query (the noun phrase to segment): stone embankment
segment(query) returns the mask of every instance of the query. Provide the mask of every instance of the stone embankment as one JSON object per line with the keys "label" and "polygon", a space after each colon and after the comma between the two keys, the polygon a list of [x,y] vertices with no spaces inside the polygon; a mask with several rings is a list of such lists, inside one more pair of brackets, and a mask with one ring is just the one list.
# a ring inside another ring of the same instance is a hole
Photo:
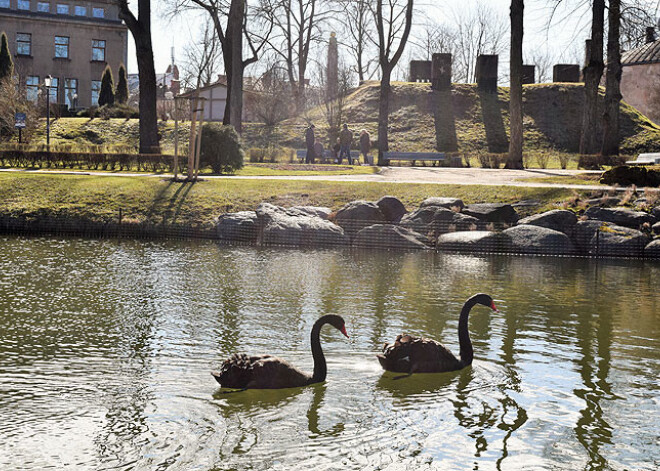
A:
{"label": "stone embankment", "polygon": [[465,205],[460,199],[435,197],[426,199],[413,212],[408,212],[398,198],[386,196],[375,202],[353,201],[334,213],[328,208],[310,206],[283,208],[267,203],[260,204],[256,210],[225,214],[219,217],[217,225],[217,237],[224,242],[301,247],[352,247],[403,250],[433,250],[455,252],[507,253],[559,255],[610,256],[660,258],[660,205],[651,209],[646,201],[637,202],[646,207],[645,211],[618,206],[620,200],[611,197],[591,201],[592,206],[578,216],[572,211],[557,209],[520,219],[515,207],[509,204],[489,203]]}

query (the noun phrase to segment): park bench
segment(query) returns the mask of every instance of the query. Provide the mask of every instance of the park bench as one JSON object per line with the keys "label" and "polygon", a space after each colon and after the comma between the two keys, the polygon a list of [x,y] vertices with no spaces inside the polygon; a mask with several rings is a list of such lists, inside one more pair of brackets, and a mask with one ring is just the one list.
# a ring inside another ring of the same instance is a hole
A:
{"label": "park bench", "polygon": [[444,152],[397,152],[387,151],[383,153],[383,157],[386,162],[393,160],[401,160],[412,161],[413,167],[416,161],[427,161],[440,162],[444,161],[446,157]]}
{"label": "park bench", "polygon": [[660,153],[642,153],[638,155],[637,160],[626,161],[626,165],[649,165],[660,164]]}
{"label": "park bench", "polygon": [[[297,149],[296,152],[296,158],[300,163],[304,163],[307,152],[307,149]],[[332,155],[332,151],[328,149],[324,149],[323,154],[323,159],[327,162],[334,163],[334,159]],[[360,151],[355,150],[351,150],[351,156],[354,163],[359,164]]]}

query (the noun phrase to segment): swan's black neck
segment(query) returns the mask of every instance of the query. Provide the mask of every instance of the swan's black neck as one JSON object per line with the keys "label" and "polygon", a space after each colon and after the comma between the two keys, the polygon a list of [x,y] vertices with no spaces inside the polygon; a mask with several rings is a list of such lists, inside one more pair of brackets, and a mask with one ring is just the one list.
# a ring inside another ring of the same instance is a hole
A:
{"label": "swan's black neck", "polygon": [[322,326],[329,321],[323,317],[315,322],[311,332],[311,347],[314,364],[314,369],[312,378],[309,384],[325,381],[327,372],[326,362],[320,343],[320,331]]}
{"label": "swan's black neck", "polygon": [[472,308],[477,302],[474,296],[466,301],[461,311],[459,319],[458,332],[460,351],[460,361],[463,366],[466,366],[471,364],[473,360],[473,349],[468,330],[468,320],[469,314]]}

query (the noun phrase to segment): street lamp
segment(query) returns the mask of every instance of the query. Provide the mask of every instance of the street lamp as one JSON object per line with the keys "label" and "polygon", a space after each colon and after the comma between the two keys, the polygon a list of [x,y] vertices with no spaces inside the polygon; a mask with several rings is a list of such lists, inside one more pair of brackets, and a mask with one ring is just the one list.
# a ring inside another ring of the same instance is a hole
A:
{"label": "street lamp", "polygon": [[49,75],[45,77],[44,82],[47,91],[46,95],[47,105],[47,152],[50,153],[50,89],[52,81],[52,76]]}

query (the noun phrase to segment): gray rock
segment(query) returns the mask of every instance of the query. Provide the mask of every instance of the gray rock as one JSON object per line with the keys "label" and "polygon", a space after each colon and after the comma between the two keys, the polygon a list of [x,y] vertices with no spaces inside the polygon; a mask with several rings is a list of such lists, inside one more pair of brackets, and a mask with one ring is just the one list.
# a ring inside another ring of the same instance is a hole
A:
{"label": "gray rock", "polygon": [[650,258],[660,258],[660,239],[656,239],[652,241],[647,245],[646,246],[644,250],[644,256]]}
{"label": "gray rock", "polygon": [[606,222],[593,220],[579,221],[576,225],[576,229],[574,235],[574,241],[583,252],[590,255],[607,256],[626,256],[637,257],[642,255],[644,248],[648,241],[648,237],[640,231]]}
{"label": "gray rock", "polygon": [[354,247],[406,250],[426,250],[430,249],[428,240],[422,235],[408,229],[399,226],[388,224],[378,224],[364,228],[358,232],[354,239],[353,244]]}
{"label": "gray rock", "polygon": [[586,216],[590,219],[609,222],[620,226],[624,226],[637,229],[645,223],[653,224],[657,221],[655,217],[645,212],[637,211],[625,208],[611,208],[589,207],[585,213]]}
{"label": "gray rock", "polygon": [[436,246],[439,251],[481,252],[507,252],[511,250],[511,241],[507,234],[489,231],[459,231],[440,235],[436,242]]}
{"label": "gray rock", "polygon": [[400,200],[392,196],[382,196],[376,203],[385,218],[386,221],[392,223],[398,223],[401,219],[407,212],[406,208]]}
{"label": "gray rock", "polygon": [[656,219],[660,220],[660,206],[657,206],[652,209],[651,213]]}
{"label": "gray rock", "polygon": [[520,253],[539,254],[559,254],[568,255],[575,254],[576,250],[573,244],[565,233],[537,225],[522,224],[505,230],[502,232],[511,238],[512,250]]}
{"label": "gray rock", "polygon": [[386,222],[385,217],[376,203],[364,201],[354,201],[347,204],[341,209],[337,213],[335,217],[335,222],[344,229],[345,233],[352,237],[364,228],[376,224],[382,224]]}
{"label": "gray rock", "polygon": [[471,204],[465,207],[462,212],[483,221],[497,223],[505,223],[510,224],[518,222],[518,215],[514,208],[510,204],[494,203],[481,203],[479,204]]}
{"label": "gray rock", "polygon": [[551,229],[562,232],[566,234],[571,234],[575,225],[577,222],[577,217],[571,211],[563,210],[553,210],[542,213],[533,215],[522,219],[518,221],[519,225],[525,224],[538,226]]}
{"label": "gray rock", "polygon": [[342,228],[318,216],[305,214],[301,211],[282,208],[266,203],[262,203],[257,208],[256,212],[259,222],[259,230],[257,242],[263,245],[279,245],[301,247],[319,247],[349,245],[349,240]]}
{"label": "gray rock", "polygon": [[295,206],[290,208],[286,209],[287,214],[294,215],[299,215],[316,216],[321,218],[327,220],[332,211],[329,207],[303,206]]}
{"label": "gray rock", "polygon": [[225,241],[234,242],[255,243],[257,239],[258,229],[258,219],[255,211],[244,211],[240,212],[224,214],[218,217],[216,228],[219,239]]}
{"label": "gray rock", "polygon": [[451,232],[458,230],[473,230],[486,225],[476,218],[438,206],[426,206],[404,216],[401,221],[402,226],[424,235],[434,240],[440,234]]}
{"label": "gray rock", "polygon": [[618,206],[621,202],[621,198],[610,196],[604,195],[599,198],[594,198],[586,200],[586,204],[590,206],[596,206],[611,207]]}
{"label": "gray rock", "polygon": [[660,222],[656,222],[652,227],[652,232],[655,234],[660,234]]}
{"label": "gray rock", "polygon": [[431,206],[443,207],[448,209],[457,208],[461,211],[465,206],[462,200],[457,198],[445,197],[429,197],[420,204],[420,208]]}

